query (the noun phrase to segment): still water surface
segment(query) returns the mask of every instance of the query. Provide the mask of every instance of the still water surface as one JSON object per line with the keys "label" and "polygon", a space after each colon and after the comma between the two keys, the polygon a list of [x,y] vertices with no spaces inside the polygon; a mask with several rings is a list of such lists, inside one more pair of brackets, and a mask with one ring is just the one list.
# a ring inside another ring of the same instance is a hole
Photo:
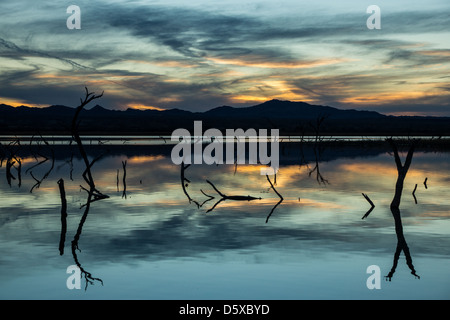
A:
{"label": "still water surface", "polygon": [[[86,146],[90,160],[102,155],[91,167],[97,190],[108,197],[87,204],[86,182],[82,177],[85,167],[74,145],[56,148],[41,143],[38,149],[27,146],[4,146],[0,171],[0,299],[450,299],[450,153],[416,149],[404,182],[400,208],[402,233],[398,230],[390,205],[394,195],[398,174],[393,154],[390,149],[354,147],[321,150],[320,156],[306,148],[302,154],[295,143],[281,148],[280,170],[275,178],[261,175],[259,165],[193,165],[184,168],[171,162],[169,146],[160,145],[106,146]],[[78,264],[84,272],[80,290],[66,288],[67,266]],[[381,271],[381,289],[368,290],[366,283],[369,265],[378,265]],[[62,199],[58,182],[64,180],[65,198],[67,202],[66,230],[61,219]],[[402,251],[397,260],[395,255],[399,239],[406,240],[409,256]],[[222,199],[213,186],[225,196],[250,196],[256,198],[250,201]],[[362,192],[376,205],[367,217],[363,218],[371,207]],[[405,161],[407,148],[398,155]],[[7,161],[12,152],[16,156]]]}

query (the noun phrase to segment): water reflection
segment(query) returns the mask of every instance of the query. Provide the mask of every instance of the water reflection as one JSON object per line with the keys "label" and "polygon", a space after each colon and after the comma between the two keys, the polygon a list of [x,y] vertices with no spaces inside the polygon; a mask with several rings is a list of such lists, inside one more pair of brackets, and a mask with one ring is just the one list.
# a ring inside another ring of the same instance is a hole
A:
{"label": "water reflection", "polygon": [[397,237],[397,247],[395,252],[393,265],[389,273],[386,277],[390,282],[396,270],[401,251],[403,251],[405,255],[407,264],[411,271],[411,274],[420,279],[415,270],[413,265],[411,256],[405,237],[404,237],[400,211],[400,204],[404,185],[404,181],[411,164],[417,141],[412,141],[407,154],[404,165],[399,156],[397,144],[391,139],[388,140],[393,150],[395,162],[396,164],[398,175],[395,187],[395,194],[390,206],[391,211],[395,222],[395,229]]}
{"label": "water reflection", "polygon": [[[400,202],[403,190],[414,180],[432,177],[433,185],[427,189],[428,197],[420,197],[420,205],[415,205],[412,197],[402,203],[402,213],[407,222],[420,221],[407,235],[415,240],[414,254],[418,251],[424,256],[430,252],[448,259],[448,252],[427,245],[438,234],[444,247],[448,242],[448,203],[442,195],[450,180],[447,156],[440,158],[413,147],[408,149],[404,165],[400,159],[401,153],[394,144],[375,149],[348,148],[345,152],[328,147],[319,154],[311,147],[290,143],[286,144],[280,170],[276,177],[260,176],[260,166],[200,166],[183,164],[176,166],[170,162],[170,149],[163,146],[149,148],[106,146],[91,148],[82,144],[57,147],[42,142],[38,155],[20,142],[2,149],[1,157],[4,173],[0,188],[9,192],[9,196],[2,195],[2,215],[18,201],[22,203],[15,212],[32,212],[31,220],[45,219],[45,228],[51,228],[51,216],[40,218],[38,208],[45,208],[57,214],[58,237],[50,240],[57,245],[61,256],[65,256],[66,240],[73,226],[68,221],[75,212],[74,195],[80,194],[81,217],[76,217],[77,223],[70,247],[72,259],[82,272],[86,285],[105,282],[105,272],[92,271],[96,261],[145,261],[162,261],[173,258],[182,265],[182,258],[196,259],[197,255],[217,258],[221,253],[235,250],[251,257],[253,252],[275,256],[270,262],[283,269],[284,259],[291,259],[304,250],[308,252],[299,256],[305,264],[319,251],[329,256],[334,252],[359,252],[368,249],[382,251],[378,259],[391,256],[392,239],[378,235],[389,233],[390,227],[395,226],[397,242],[393,265],[385,279],[391,280],[396,272],[402,251],[413,275],[418,277],[403,230]],[[421,217],[431,211],[436,212],[436,220],[441,227],[426,233],[420,225],[425,223]],[[376,206],[375,214],[372,207],[361,222],[365,201],[361,196],[361,190]],[[310,174],[316,163],[321,167],[319,171],[326,183]],[[36,177],[41,183],[33,189],[34,202],[28,201],[30,195],[28,187],[36,184]],[[3,220],[2,232],[14,227],[7,220]],[[394,182],[396,186],[393,200],[390,191]],[[392,151],[396,167],[392,167],[392,157],[387,153]],[[22,232],[11,239],[29,236]],[[418,265],[421,275],[429,271]],[[22,170],[21,185],[15,184]],[[388,220],[384,215],[384,207],[390,215]],[[413,156],[417,165],[410,167]],[[2,246],[12,245],[2,239]],[[360,238],[372,240],[369,245]],[[441,169],[440,175],[436,175],[436,167]],[[100,200],[97,207],[91,206]],[[366,231],[369,227],[375,234]]]}

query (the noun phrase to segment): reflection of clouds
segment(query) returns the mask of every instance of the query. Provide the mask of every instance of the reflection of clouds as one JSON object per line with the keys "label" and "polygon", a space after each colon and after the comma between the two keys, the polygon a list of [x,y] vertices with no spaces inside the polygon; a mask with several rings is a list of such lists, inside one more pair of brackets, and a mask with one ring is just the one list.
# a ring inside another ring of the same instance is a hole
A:
{"label": "reflection of clouds", "polygon": [[[308,178],[308,168],[295,164],[281,166],[277,179],[276,189],[283,195],[284,201],[275,211],[266,225],[265,220],[278,198],[257,166],[239,165],[235,175],[233,165],[208,166],[204,165],[192,165],[184,172],[191,182],[188,188],[190,195],[200,202],[207,199],[199,190],[219,198],[206,182],[209,178],[223,193],[249,195],[263,198],[255,201],[224,201],[211,213],[204,212],[214,204],[214,200],[199,209],[186,198],[181,188],[180,167],[172,164],[170,158],[160,155],[145,156],[133,155],[106,156],[92,167],[97,187],[111,198],[93,203],[80,240],[84,255],[115,261],[135,256],[145,259],[157,259],[162,256],[173,257],[207,254],[221,250],[240,250],[282,242],[293,247],[305,243],[313,244],[311,250],[327,248],[361,251],[371,248],[390,252],[393,239],[378,236],[392,232],[393,224],[388,205],[393,193],[396,171],[390,154],[367,158],[337,159],[320,164],[330,184],[325,187],[318,185],[314,178]],[[29,187],[34,181],[27,175],[23,175],[23,188],[9,188],[4,179],[0,179],[0,203],[1,211],[0,238],[2,243],[16,242],[19,249],[29,253],[31,244],[57,248],[58,233],[60,229],[60,201],[56,179],[67,175],[68,167],[60,167],[44,182],[41,188],[29,194]],[[429,177],[430,188],[417,193],[420,205],[416,206],[405,191],[402,202],[402,213],[405,230],[411,243],[419,242],[433,234],[448,235],[448,224],[437,222],[448,218],[448,204],[443,195],[448,185],[449,170],[438,172],[436,168],[446,168],[446,157],[435,159],[434,155],[422,155],[418,151],[407,178],[418,178],[422,182],[424,172]],[[85,200],[85,193],[80,191],[79,185],[83,183],[80,170],[75,169],[75,181],[65,180],[68,203],[68,238],[74,234],[81,214],[80,206]],[[367,203],[361,195],[361,188],[377,203],[369,223],[362,224],[361,217],[367,209]],[[127,160],[127,199],[122,198],[122,160]],[[448,241],[440,239],[441,245],[422,251],[438,253]],[[116,176],[119,168],[120,192],[116,191]],[[73,160],[75,168],[80,168],[79,160]],[[0,176],[4,177],[4,167],[1,167]],[[410,224],[420,222],[416,229]],[[65,161],[58,160],[55,168]],[[34,162],[26,161],[30,167]]]}

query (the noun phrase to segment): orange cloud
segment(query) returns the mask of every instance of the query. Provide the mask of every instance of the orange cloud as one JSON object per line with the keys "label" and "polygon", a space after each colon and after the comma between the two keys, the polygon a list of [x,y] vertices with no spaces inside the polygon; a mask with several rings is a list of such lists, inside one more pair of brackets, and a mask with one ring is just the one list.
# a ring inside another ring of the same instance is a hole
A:
{"label": "orange cloud", "polygon": [[141,110],[154,110],[163,111],[166,109],[159,108],[159,107],[143,105],[143,104],[134,103],[130,103],[126,105],[129,108]]}
{"label": "orange cloud", "polygon": [[264,102],[273,99],[287,100],[294,101],[306,101],[304,102],[312,101],[308,96],[294,92],[298,89],[297,88],[290,86],[286,81],[282,80],[272,79],[268,79],[270,80],[261,81],[255,84],[247,90],[239,94],[233,95],[230,98],[231,101],[235,103],[250,102]]}
{"label": "orange cloud", "polygon": [[166,158],[162,155],[158,155],[154,156],[138,156],[130,157],[128,160],[129,163],[139,164],[151,162],[163,159]]}
{"label": "orange cloud", "polygon": [[427,55],[435,56],[450,57],[450,50],[424,50],[422,51],[418,51],[420,54]]}
{"label": "orange cloud", "polygon": [[435,92],[417,91],[402,91],[404,92],[380,93],[373,93],[369,95],[358,96],[346,98],[341,100],[342,103],[357,104],[362,104],[366,103],[375,104],[385,104],[394,102],[411,100],[439,96],[439,93]]}
{"label": "orange cloud", "polygon": [[47,107],[45,104],[45,106],[38,104],[34,104],[26,102],[22,100],[0,97],[0,103],[2,104],[9,105],[13,107],[26,106],[30,107],[34,107],[38,108]]}

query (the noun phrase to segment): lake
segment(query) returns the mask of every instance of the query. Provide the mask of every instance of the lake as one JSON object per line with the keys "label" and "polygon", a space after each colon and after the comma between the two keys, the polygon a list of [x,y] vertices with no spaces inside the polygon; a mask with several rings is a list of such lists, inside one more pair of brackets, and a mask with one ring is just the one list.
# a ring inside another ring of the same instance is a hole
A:
{"label": "lake", "polygon": [[[190,299],[250,300],[351,299],[450,299],[450,152],[422,147],[411,152],[412,160],[401,188],[397,185],[399,174],[394,152],[388,145],[342,144],[317,148],[296,143],[284,143],[280,148],[280,168],[276,176],[260,175],[261,165],[174,165],[170,157],[172,145],[164,143],[133,143],[132,137],[125,143],[86,143],[85,149],[91,165],[89,172],[75,144],[29,143],[2,143],[0,154],[0,299],[150,299],[167,300]],[[72,273],[67,273],[68,266],[77,266],[81,272],[81,288],[69,289],[67,282]],[[370,265],[379,267],[379,288],[368,288],[368,278],[377,283],[377,273],[367,272]],[[403,164],[407,157],[408,145],[401,144],[398,154]],[[401,194],[401,204],[396,208],[392,207],[393,198]],[[95,182],[95,191],[89,183],[89,173]]]}

